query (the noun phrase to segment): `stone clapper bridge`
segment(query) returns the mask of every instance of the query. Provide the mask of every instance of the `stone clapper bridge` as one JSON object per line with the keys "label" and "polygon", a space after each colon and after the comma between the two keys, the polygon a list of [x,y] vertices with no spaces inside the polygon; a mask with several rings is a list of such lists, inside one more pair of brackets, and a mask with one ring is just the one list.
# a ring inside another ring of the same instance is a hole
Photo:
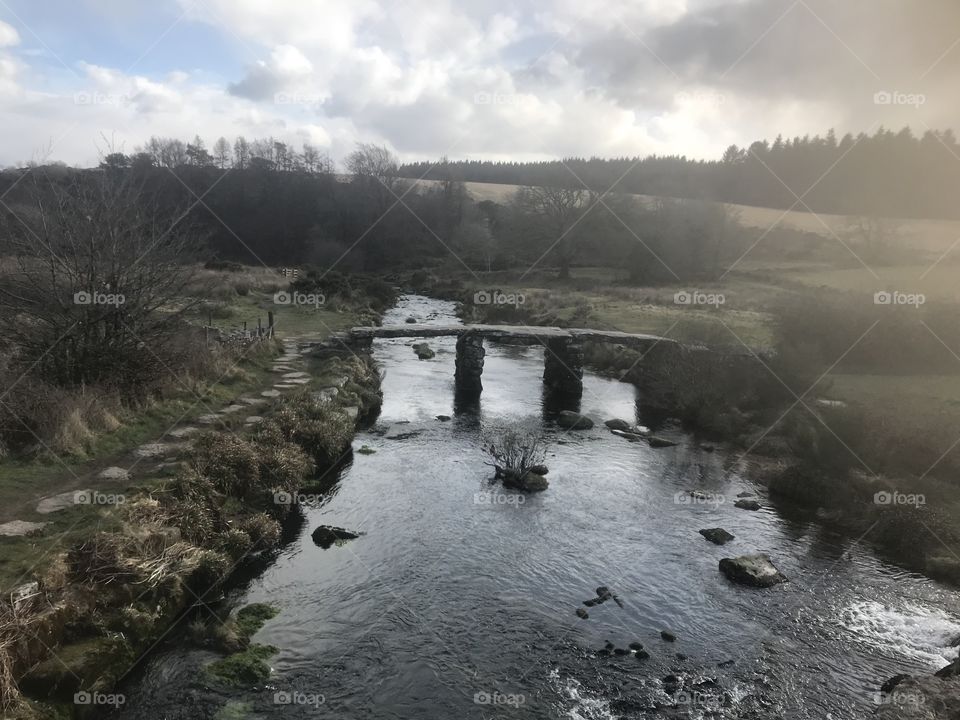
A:
{"label": "stone clapper bridge", "polygon": [[380,327],[356,327],[346,332],[334,334],[323,343],[323,348],[332,351],[347,349],[353,352],[369,352],[373,339],[456,337],[455,387],[459,394],[478,396],[482,389],[481,378],[485,357],[484,339],[519,345],[544,345],[544,382],[548,389],[579,396],[582,391],[583,359],[583,342],[612,343],[647,351],[660,344],[665,348],[678,346],[676,341],[658,336],[592,329],[576,329],[536,326],[487,325],[483,324],[457,325],[406,324]]}

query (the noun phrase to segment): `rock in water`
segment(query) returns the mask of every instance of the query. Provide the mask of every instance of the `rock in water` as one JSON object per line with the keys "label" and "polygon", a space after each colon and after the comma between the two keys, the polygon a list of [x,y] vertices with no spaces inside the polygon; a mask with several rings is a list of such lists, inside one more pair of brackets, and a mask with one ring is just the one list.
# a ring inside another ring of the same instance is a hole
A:
{"label": "rock in water", "polygon": [[435,352],[431,349],[427,343],[419,343],[412,346],[415,352],[420,360],[435,358]]}
{"label": "rock in water", "polygon": [[707,529],[702,529],[698,532],[709,541],[718,545],[722,545],[734,539],[735,536],[722,528],[709,528]]}
{"label": "rock in water", "polygon": [[629,431],[631,429],[631,425],[627,422],[621,419],[611,419],[604,422],[606,427],[612,430],[617,430],[625,432]]}
{"label": "rock in water", "polygon": [[742,555],[735,558],[722,558],[719,563],[719,569],[731,580],[738,583],[754,587],[766,588],[788,580],[775,566],[766,554]]}
{"label": "rock in water", "polygon": [[543,476],[548,474],[549,470],[547,466],[543,465],[534,465],[528,469],[528,472],[534,474]]}
{"label": "rock in water", "polygon": [[361,535],[341,528],[330,526],[319,526],[312,532],[312,538],[315,544],[325,549],[327,549],[339,541],[355,539]]}
{"label": "rock in water", "polygon": [[418,321],[414,317],[410,316],[405,319],[406,324],[414,324]]}
{"label": "rock in water", "polygon": [[586,620],[589,616],[588,612],[584,609],[579,607],[576,611],[576,615],[581,618]]}
{"label": "rock in water", "polygon": [[662,639],[667,642],[676,642],[676,637],[674,633],[668,630],[662,630],[660,634]]}
{"label": "rock in water", "polygon": [[651,436],[646,439],[652,448],[659,448],[672,447],[678,445],[678,442],[655,436]]}
{"label": "rock in water", "polygon": [[734,505],[738,508],[753,511],[757,511],[761,509],[760,503],[755,500],[742,499],[744,500],[738,500]]}
{"label": "rock in water", "polygon": [[565,429],[580,430],[584,430],[591,429],[594,425],[593,421],[589,418],[576,412],[568,411],[561,411],[558,416],[557,421],[557,425]]}
{"label": "rock in water", "polygon": [[527,471],[521,479],[520,488],[527,492],[538,492],[546,490],[550,484],[543,475]]}

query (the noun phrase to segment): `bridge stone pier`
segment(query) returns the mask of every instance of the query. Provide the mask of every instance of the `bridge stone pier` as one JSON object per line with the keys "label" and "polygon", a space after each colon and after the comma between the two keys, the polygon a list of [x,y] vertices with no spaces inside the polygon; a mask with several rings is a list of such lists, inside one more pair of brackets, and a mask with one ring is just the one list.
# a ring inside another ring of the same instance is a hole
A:
{"label": "bridge stone pier", "polygon": [[327,351],[369,352],[375,338],[419,338],[456,337],[455,381],[457,394],[465,399],[478,398],[483,389],[481,380],[485,356],[484,339],[518,344],[544,347],[544,384],[549,391],[578,397],[582,391],[583,363],[583,346],[585,342],[609,342],[642,349],[647,349],[659,344],[674,346],[677,342],[658,336],[589,329],[572,329],[536,326],[478,325],[437,325],[407,324],[381,327],[356,327],[347,332],[334,334],[320,346]]}

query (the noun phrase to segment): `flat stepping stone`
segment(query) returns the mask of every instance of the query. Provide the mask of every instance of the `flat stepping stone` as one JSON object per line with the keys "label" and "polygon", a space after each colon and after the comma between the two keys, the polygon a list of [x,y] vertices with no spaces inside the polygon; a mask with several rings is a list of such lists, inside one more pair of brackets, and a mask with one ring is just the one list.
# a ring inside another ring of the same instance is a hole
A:
{"label": "flat stepping stone", "polygon": [[34,522],[18,520],[14,520],[6,523],[0,524],[0,536],[14,537],[27,535],[38,531],[45,527],[48,523],[42,522]]}
{"label": "flat stepping stone", "polygon": [[187,427],[176,428],[168,433],[169,436],[174,438],[181,439],[188,437],[199,432],[199,428],[192,426],[185,426]]}
{"label": "flat stepping stone", "polygon": [[263,398],[253,398],[245,397],[239,399],[239,402],[243,403],[249,406],[257,405],[262,404],[267,401]]}
{"label": "flat stepping stone", "polygon": [[262,416],[257,416],[249,416],[245,419],[244,424],[247,425],[253,425],[262,423],[264,419]]}
{"label": "flat stepping stone", "polygon": [[283,373],[290,372],[294,369],[287,365],[280,365],[278,366],[274,366],[271,368],[271,372],[278,373]]}
{"label": "flat stepping stone", "polygon": [[92,491],[88,490],[70,491],[45,498],[40,501],[36,507],[36,512],[40,514],[48,514],[61,511],[77,504],[76,501],[77,496],[83,494],[88,494]]}
{"label": "flat stepping stone", "polygon": [[280,390],[269,389],[271,390],[265,390],[261,392],[261,396],[267,398],[275,398],[280,396]]}
{"label": "flat stepping stone", "polygon": [[233,413],[245,409],[245,405],[235,404],[231,404],[221,410],[221,413]]}
{"label": "flat stepping stone", "polygon": [[287,390],[295,388],[299,386],[291,383],[280,383],[274,385],[274,388],[281,390]]}
{"label": "flat stepping stone", "polygon": [[719,569],[732,581],[745,585],[763,588],[767,588],[779,583],[787,582],[787,578],[778,570],[766,554],[754,554],[741,556],[734,558],[722,558],[719,563]]}
{"label": "flat stepping stone", "polygon": [[101,471],[98,475],[99,478],[106,480],[129,480],[129,470],[120,467],[112,466]]}
{"label": "flat stepping stone", "polygon": [[297,372],[292,372],[284,374],[283,377],[284,379],[303,378],[308,378],[309,374],[305,372],[301,371],[295,371]]}
{"label": "flat stepping stone", "polygon": [[206,414],[198,417],[196,422],[206,425],[214,424],[218,422],[222,419],[222,416],[218,414]]}
{"label": "flat stepping stone", "polygon": [[285,381],[287,385],[288,384],[302,385],[306,384],[310,382],[310,378],[294,378],[292,379],[288,379]]}
{"label": "flat stepping stone", "polygon": [[137,448],[133,451],[134,455],[140,458],[154,458],[166,455],[178,447],[174,445],[156,442],[152,443],[147,443]]}

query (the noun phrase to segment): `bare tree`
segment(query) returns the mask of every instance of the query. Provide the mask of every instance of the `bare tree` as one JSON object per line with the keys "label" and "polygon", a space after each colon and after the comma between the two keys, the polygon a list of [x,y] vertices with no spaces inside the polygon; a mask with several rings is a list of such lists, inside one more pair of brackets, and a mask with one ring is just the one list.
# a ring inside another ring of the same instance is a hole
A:
{"label": "bare tree", "polygon": [[215,143],[213,149],[213,160],[220,169],[226,169],[230,163],[230,155],[231,151],[229,143],[224,137],[220,137]]}
{"label": "bare tree", "polygon": [[851,218],[842,233],[853,246],[861,248],[860,252],[865,259],[877,262],[882,262],[890,260],[891,253],[895,252],[901,229],[899,223],[890,219],[872,215]]}
{"label": "bare tree", "polygon": [[239,135],[234,144],[234,155],[233,166],[238,169],[244,169],[248,167],[251,155],[249,144],[245,137]]}
{"label": "bare tree", "polygon": [[171,335],[176,331],[189,304],[182,301],[183,289],[189,278],[188,254],[201,239],[178,213],[163,212],[145,192],[135,173],[73,170],[62,178],[34,172],[24,189],[25,199],[0,218],[0,253],[15,259],[0,285],[0,311],[13,345],[19,348],[20,359],[48,380],[65,386],[104,382],[115,385],[147,383],[162,373]]}
{"label": "bare tree", "polygon": [[353,179],[363,187],[374,203],[376,214],[383,214],[394,200],[393,196],[399,181],[399,163],[395,155],[386,147],[370,144],[359,143],[356,149],[347,157],[346,166]]}
{"label": "bare tree", "polygon": [[523,215],[535,221],[530,229],[548,243],[547,252],[552,252],[557,259],[560,269],[560,278],[565,279],[570,278],[570,266],[577,252],[577,239],[576,226],[591,203],[592,194],[585,190],[543,186],[527,186],[519,188],[513,198],[514,207]]}

